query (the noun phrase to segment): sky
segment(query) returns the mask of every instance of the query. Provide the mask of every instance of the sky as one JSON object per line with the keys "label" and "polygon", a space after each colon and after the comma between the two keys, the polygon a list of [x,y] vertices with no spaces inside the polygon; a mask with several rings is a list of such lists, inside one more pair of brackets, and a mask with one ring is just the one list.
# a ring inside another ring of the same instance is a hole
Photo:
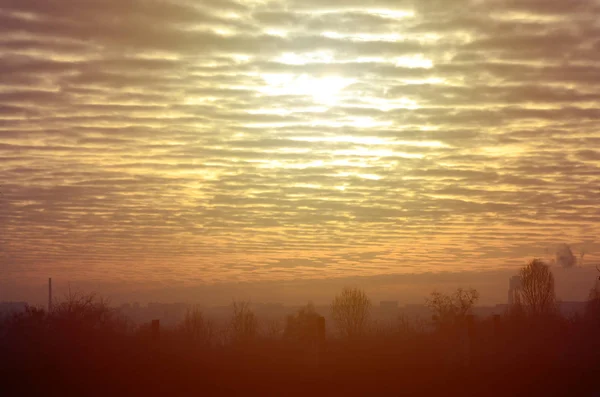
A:
{"label": "sky", "polygon": [[562,286],[567,298],[584,298],[595,279],[594,261],[600,261],[598,238],[600,211],[600,1],[501,0],[349,0],[156,1],[130,0],[0,0],[0,300],[24,298],[40,291],[50,275],[60,285],[70,284],[125,298],[138,294],[158,299],[187,299],[202,291],[219,291],[219,296],[238,293],[257,299],[305,299],[310,292],[328,298],[341,284],[356,283],[383,297],[400,296],[417,301],[437,285],[463,282],[482,287],[482,300],[505,300],[509,277],[534,256],[552,260],[562,244],[569,244],[577,260],[574,266],[552,265],[564,280],[579,280]]}

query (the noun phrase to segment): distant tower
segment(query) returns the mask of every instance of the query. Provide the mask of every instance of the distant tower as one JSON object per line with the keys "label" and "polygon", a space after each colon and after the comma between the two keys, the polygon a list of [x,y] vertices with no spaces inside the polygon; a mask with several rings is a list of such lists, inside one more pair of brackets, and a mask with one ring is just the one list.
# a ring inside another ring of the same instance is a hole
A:
{"label": "distant tower", "polygon": [[51,311],[52,307],[52,278],[49,278],[48,281],[48,311]]}
{"label": "distant tower", "polygon": [[517,297],[521,288],[521,277],[519,276],[512,276],[509,280],[508,301],[508,305],[513,305],[518,298]]}

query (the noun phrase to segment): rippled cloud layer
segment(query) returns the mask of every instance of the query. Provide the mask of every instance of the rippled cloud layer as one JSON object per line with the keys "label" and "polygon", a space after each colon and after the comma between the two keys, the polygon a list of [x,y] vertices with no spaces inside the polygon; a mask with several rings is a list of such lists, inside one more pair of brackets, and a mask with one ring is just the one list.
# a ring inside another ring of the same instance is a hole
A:
{"label": "rippled cloud layer", "polygon": [[280,1],[0,0],[0,219],[2,272],[9,278],[33,279],[53,274],[72,279],[177,283],[225,282],[365,276],[403,273],[480,271],[515,266],[563,242],[593,261],[600,221],[600,4],[594,1],[490,0],[373,1],[295,0]]}

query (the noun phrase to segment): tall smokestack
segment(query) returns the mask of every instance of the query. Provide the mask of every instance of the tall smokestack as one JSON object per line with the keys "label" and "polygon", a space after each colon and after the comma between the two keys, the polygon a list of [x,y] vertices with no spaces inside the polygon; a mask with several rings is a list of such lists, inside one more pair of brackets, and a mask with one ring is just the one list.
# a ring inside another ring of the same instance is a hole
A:
{"label": "tall smokestack", "polygon": [[51,311],[52,307],[52,278],[49,278],[48,281],[48,311]]}

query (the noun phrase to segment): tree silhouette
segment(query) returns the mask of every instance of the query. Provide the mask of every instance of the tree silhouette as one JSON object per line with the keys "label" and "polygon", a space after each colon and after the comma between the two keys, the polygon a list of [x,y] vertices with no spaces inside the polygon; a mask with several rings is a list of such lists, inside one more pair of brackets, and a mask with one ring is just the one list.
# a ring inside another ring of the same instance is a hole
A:
{"label": "tree silhouette", "polygon": [[321,316],[316,312],[313,304],[310,303],[300,309],[295,314],[287,316],[286,321],[286,325],[284,333],[284,337],[289,340],[291,340],[305,344],[317,341],[318,337],[318,323]]}
{"label": "tree silhouette", "polygon": [[179,329],[188,342],[197,346],[210,346],[212,343],[215,335],[213,323],[207,319],[199,308],[195,307],[187,310],[183,320],[179,325]]}
{"label": "tree silhouette", "polygon": [[596,327],[600,325],[600,283],[597,283],[590,291],[588,296],[588,300],[586,303],[585,316],[588,321],[588,323]]}
{"label": "tree silhouette", "polygon": [[242,343],[240,344],[248,343],[256,338],[258,331],[258,322],[255,314],[250,307],[250,302],[244,301],[234,301],[232,306],[233,308],[233,313],[230,325],[231,338],[233,343]]}
{"label": "tree silhouette", "polygon": [[332,317],[336,327],[341,336],[346,337],[355,337],[363,334],[366,330],[370,316],[371,302],[363,290],[356,288],[345,287],[339,295],[337,295],[331,305]]}
{"label": "tree silhouette", "polygon": [[479,298],[479,292],[472,288],[468,289],[458,288],[452,295],[446,294],[435,291],[431,293],[430,298],[426,299],[426,305],[433,313],[432,317],[435,323],[439,326],[449,325],[461,320],[471,313],[472,308]]}
{"label": "tree silhouette", "polygon": [[519,274],[521,278],[522,282],[520,294],[521,294],[521,303],[526,313],[532,315],[550,314],[556,310],[555,287],[554,277],[548,265],[539,259],[533,259],[529,264],[522,268]]}
{"label": "tree silhouette", "polygon": [[112,332],[124,330],[128,327],[126,318],[110,306],[107,300],[92,294],[86,294],[79,292],[73,292],[69,290],[62,300],[53,302],[51,310],[49,313],[49,319],[58,332],[76,332],[81,333],[85,329],[87,333],[93,330],[111,331]]}

